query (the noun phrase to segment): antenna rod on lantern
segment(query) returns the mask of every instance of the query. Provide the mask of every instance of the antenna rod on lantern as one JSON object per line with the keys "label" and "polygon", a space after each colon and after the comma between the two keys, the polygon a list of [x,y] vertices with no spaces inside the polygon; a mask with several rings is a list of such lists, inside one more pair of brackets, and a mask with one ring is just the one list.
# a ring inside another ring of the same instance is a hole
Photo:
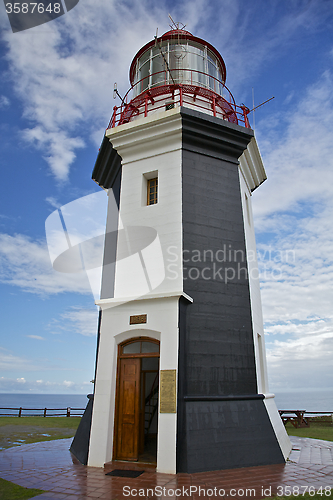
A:
{"label": "antenna rod on lantern", "polygon": [[[252,86],[252,100],[253,110],[255,109],[254,102],[254,89]],[[253,111],[253,130],[255,130],[255,114]]]}
{"label": "antenna rod on lantern", "polygon": [[175,23],[170,14],[168,14],[168,16],[170,19],[173,26],[171,26],[175,29],[179,29],[179,22],[178,25]]}
{"label": "antenna rod on lantern", "polygon": [[118,96],[122,102],[122,104],[125,106],[126,105],[123,98],[122,98],[117,89],[117,84],[115,81],[114,86],[113,97],[115,100],[116,96]]}
{"label": "antenna rod on lantern", "polygon": [[275,98],[275,96],[271,97],[271,98],[256,106],[249,111],[250,112],[254,111],[255,110],[261,106]]}
{"label": "antenna rod on lantern", "polygon": [[182,24],[184,25],[182,27],[181,30],[184,30],[186,26],[182,23],[177,22],[177,23],[174,21],[170,14],[168,14],[169,19],[170,18],[172,25],[172,27],[170,24],[170,27],[175,29],[179,30],[179,25]]}
{"label": "antenna rod on lantern", "polygon": [[171,71],[168,64],[167,60],[166,60],[161,47],[159,44],[157,36],[158,32],[158,28],[157,27],[155,38],[155,46],[157,46],[162,56],[166,66],[171,78],[174,85],[176,85],[176,84],[171,73]]}
{"label": "antenna rod on lantern", "polygon": [[180,43],[179,30],[180,30],[179,25],[182,24],[183,24],[181,30],[184,30],[186,26],[182,23],[177,22],[177,23],[174,21],[170,14],[168,14],[169,19],[170,19],[172,24],[168,26],[170,26],[173,30],[174,29],[178,31],[178,44]]}

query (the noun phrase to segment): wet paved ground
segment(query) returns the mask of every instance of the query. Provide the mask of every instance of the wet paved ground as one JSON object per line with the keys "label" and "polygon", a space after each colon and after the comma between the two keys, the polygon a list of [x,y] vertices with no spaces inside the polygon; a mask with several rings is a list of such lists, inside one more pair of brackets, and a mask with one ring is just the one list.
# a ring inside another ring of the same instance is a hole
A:
{"label": "wet paved ground", "polygon": [[284,465],[263,466],[201,473],[170,475],[147,471],[135,479],[106,476],[103,469],[83,466],[75,461],[68,450],[72,439],[68,439],[25,445],[0,452],[0,477],[26,487],[43,489],[47,492],[35,498],[39,500],[79,500],[94,499],[113,500],[127,498],[166,498],[170,499],[183,498],[190,498],[194,500],[205,498],[253,498],[258,499],[277,494],[292,493],[302,495],[306,488],[311,491],[321,490],[323,498],[333,497],[333,475],[333,442],[292,437],[293,449],[289,461]]}

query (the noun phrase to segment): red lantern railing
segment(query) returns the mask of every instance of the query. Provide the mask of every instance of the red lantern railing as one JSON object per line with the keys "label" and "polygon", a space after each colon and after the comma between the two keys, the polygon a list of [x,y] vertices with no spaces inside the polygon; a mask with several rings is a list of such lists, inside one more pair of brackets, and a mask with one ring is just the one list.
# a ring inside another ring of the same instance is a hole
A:
{"label": "red lantern railing", "polygon": [[[140,80],[130,88],[122,100],[122,105],[113,107],[113,113],[107,129],[109,129],[127,123],[140,116],[146,116],[151,113],[156,111],[169,109],[178,106],[183,106],[201,110],[228,121],[234,123],[250,128],[248,117],[249,109],[243,105],[241,106],[236,105],[232,94],[222,82],[211,76],[199,71],[186,69],[183,73],[191,74],[191,78],[183,78],[183,83],[177,83],[177,79],[173,78],[173,83],[168,83],[167,72],[164,71],[150,75]],[[201,83],[197,82],[198,75],[209,77],[210,81],[214,80],[214,88],[218,88],[222,89],[224,96],[212,90],[211,86],[205,86]],[[164,80],[148,86],[148,81],[152,80],[153,76],[156,81],[157,79]],[[144,88],[142,92],[137,91]]]}

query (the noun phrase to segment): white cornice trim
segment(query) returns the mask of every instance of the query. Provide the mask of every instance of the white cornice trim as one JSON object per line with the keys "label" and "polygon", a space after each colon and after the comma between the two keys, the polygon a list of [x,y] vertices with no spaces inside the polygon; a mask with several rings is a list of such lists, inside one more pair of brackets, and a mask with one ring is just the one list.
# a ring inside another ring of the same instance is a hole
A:
{"label": "white cornice trim", "polygon": [[114,307],[130,302],[139,302],[145,300],[151,300],[169,298],[178,298],[183,297],[192,304],[194,299],[188,295],[184,292],[169,292],[167,293],[155,294],[147,295],[140,297],[134,297],[114,298],[102,299],[95,301],[95,304],[103,310],[109,308]]}
{"label": "white cornice trim", "polygon": [[242,173],[246,183],[248,187],[251,192],[253,191],[267,179],[267,177],[263,163],[257,143],[255,137],[253,137],[248,145],[246,149],[239,159],[240,169]]}
{"label": "white cornice trim", "polygon": [[264,395],[266,400],[267,399],[271,399],[275,398],[275,394],[271,393],[266,393]]}
{"label": "white cornice trim", "polygon": [[[122,158],[122,164],[138,161],[146,158],[153,157],[173,151],[181,150],[182,146],[182,121],[181,108],[177,107],[170,110],[157,113],[143,117],[108,130],[107,129],[106,136],[110,141],[115,149]],[[258,186],[264,182],[267,178],[263,163],[255,137],[253,137],[245,150],[239,159],[240,168],[250,192],[254,191]]]}
{"label": "white cornice trim", "polygon": [[118,153],[122,158],[122,164],[139,160],[172,151],[181,149],[182,145],[182,120],[179,107],[170,110],[150,115],[116,127],[107,131],[106,135]]}

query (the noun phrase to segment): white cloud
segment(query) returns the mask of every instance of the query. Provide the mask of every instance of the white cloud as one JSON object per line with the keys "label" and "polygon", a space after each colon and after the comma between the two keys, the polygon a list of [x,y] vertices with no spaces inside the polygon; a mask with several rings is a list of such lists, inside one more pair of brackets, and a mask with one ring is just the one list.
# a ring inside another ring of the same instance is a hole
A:
{"label": "white cloud", "polygon": [[67,180],[70,165],[72,164],[76,157],[75,152],[76,149],[83,148],[85,145],[84,141],[78,137],[71,138],[66,136],[65,132],[58,130],[46,131],[41,127],[37,127],[32,129],[27,129],[23,131],[23,138],[27,141],[33,143],[40,150],[45,152],[43,156],[48,163],[53,174],[59,181],[63,181]]}
{"label": "white cloud", "polygon": [[207,40],[219,50],[226,63],[228,76],[227,85],[236,95],[239,90],[244,92],[244,82],[259,74],[263,68],[277,58],[287,54],[295,40],[295,36],[311,36],[319,30],[325,30],[332,11],[328,3],[310,0],[303,3],[302,7],[298,4],[290,2],[281,8],[281,2],[277,1],[266,2],[260,0],[251,4],[250,10],[245,0],[205,1],[198,0],[191,10],[191,3],[186,3],[183,9],[177,5],[175,17],[179,19],[183,19],[189,29],[194,34]]}
{"label": "white cloud", "polygon": [[280,232],[271,242],[269,247],[263,244],[258,244],[259,262],[259,267],[261,271],[261,290],[264,314],[268,333],[273,334],[299,334],[303,336],[317,332],[333,331],[333,316],[332,312],[333,294],[332,284],[333,280],[333,261],[332,257],[333,235],[329,229],[333,215],[333,204],[327,204],[321,211],[317,210],[313,215],[296,221],[292,218],[289,228],[289,232]]}
{"label": "white cloud", "polygon": [[32,339],[39,340],[45,340],[45,338],[37,335],[27,335],[27,337]]}
{"label": "white cloud", "polygon": [[84,336],[96,336],[98,325],[98,313],[97,309],[88,309],[77,307],[74,307],[60,315],[60,319],[53,319],[48,327],[52,334],[58,334],[64,331],[78,333]]}
{"label": "white cloud", "polygon": [[97,309],[93,310],[81,309],[76,308],[72,308],[72,310],[62,314],[62,318],[69,321],[73,330],[85,336],[95,336],[97,333],[97,328],[98,314]]}
{"label": "white cloud", "polygon": [[[112,97],[113,82],[117,80],[120,93],[124,94],[129,87],[127,76],[129,67],[134,54],[143,44],[152,39],[158,26],[160,34],[170,29],[168,15],[171,6],[166,2],[158,5],[148,0],[135,0],[130,3],[98,0],[85,0],[60,19],[26,31],[14,36],[10,30],[4,32],[4,38],[9,46],[8,57],[14,89],[23,102],[24,115],[31,124],[24,132],[24,138],[41,149],[51,171],[58,181],[64,181],[68,178],[70,167],[75,159],[77,151],[91,139],[98,145],[101,139],[97,134],[106,127],[114,104]],[[322,20],[325,14],[323,7],[319,12],[312,1],[303,10],[295,7],[287,9],[280,23],[273,23],[277,5],[276,1],[265,7],[265,16],[259,16],[260,4],[253,13],[245,10],[241,1],[227,0],[222,3],[202,0],[188,0],[172,7],[171,12],[175,21],[183,20],[189,30],[198,36],[208,39],[222,51],[227,61],[234,88],[256,71],[265,59],[272,58],[276,51],[286,46],[298,30],[307,29],[310,33]],[[249,29],[253,29],[253,14],[256,18],[258,36],[252,38],[256,41],[251,44],[247,35]],[[265,40],[260,36],[262,26],[266,28],[269,23],[269,30],[263,29]]]}
{"label": "white cloud", "polygon": [[273,343],[273,348],[270,352],[268,358],[272,365],[287,361],[307,361],[314,360],[326,365],[326,367],[331,365],[333,350],[333,333],[331,328],[331,331],[319,334],[309,334],[304,337],[300,335],[294,339],[289,339],[283,342],[276,340]]}
{"label": "white cloud", "polygon": [[5,108],[9,106],[10,105],[10,101],[9,100],[6,96],[2,95],[0,95],[0,109],[3,108]]}
{"label": "white cloud", "polygon": [[47,201],[53,208],[57,209],[61,208],[62,204],[58,202],[56,198],[52,197],[48,197],[44,200]]}
{"label": "white cloud", "polygon": [[288,232],[280,233],[272,240],[269,247],[263,244],[258,244],[259,258],[259,266],[261,273],[261,286],[265,321],[270,324],[275,323],[284,324],[288,321],[313,321],[316,317],[324,320],[332,318],[333,291],[332,287],[333,277],[333,260],[332,256],[333,240],[333,234],[330,229],[333,218],[333,204],[329,203],[309,216],[297,221],[293,219]]}
{"label": "white cloud", "polygon": [[28,393],[37,394],[41,393],[50,394],[66,394],[82,393],[86,394],[93,391],[93,385],[88,381],[83,381],[80,383],[65,380],[61,382],[53,382],[40,380],[36,380],[21,378],[12,378],[0,377],[0,393]]}
{"label": "white cloud", "polygon": [[[333,261],[332,257],[333,235],[330,229],[333,218],[333,203],[326,203],[313,207],[309,216],[297,219],[295,215],[283,217],[283,222],[268,246],[264,244],[258,244],[259,258],[259,266],[261,270],[261,291],[265,324],[267,356],[270,383],[275,391],[282,391],[290,387],[331,387],[333,383],[332,359],[333,353],[333,315],[332,311],[333,295]],[[280,217],[275,214],[274,221]]]}
{"label": "white cloud", "polygon": [[[285,322],[286,323],[281,322],[277,324],[267,324],[266,332],[270,336],[275,335],[279,335],[294,334],[299,336],[303,338],[304,344],[308,344],[307,336],[311,336],[311,338],[318,338],[322,336],[330,336],[333,331],[333,317],[331,318],[320,318],[304,322],[289,320]],[[274,339],[270,338],[269,342],[274,342]]]}
{"label": "white cloud", "polygon": [[63,383],[64,386],[68,388],[73,387],[75,385],[74,382],[70,381],[66,381],[66,379]]}
{"label": "white cloud", "polygon": [[267,230],[275,230],[276,215],[272,221],[271,215],[277,212],[293,210],[296,217],[302,208],[299,203],[310,203],[315,200],[328,201],[332,198],[333,174],[333,134],[331,125],[333,118],[333,76],[327,70],[316,83],[307,89],[294,110],[290,111],[288,115],[283,118],[285,125],[280,121],[278,131],[275,122],[272,130],[267,129],[267,123],[258,124],[257,131],[258,140],[268,175],[268,179],[254,196],[253,203],[256,216],[256,223],[258,231]]}
{"label": "white cloud", "polygon": [[[331,229],[333,217],[333,135],[331,125],[333,117],[333,79],[330,72],[325,72],[314,85],[305,90],[295,107],[291,107],[288,115],[275,117],[271,124],[259,123],[258,141],[267,171],[268,179],[253,197],[256,230],[258,234],[259,267],[261,271],[261,291],[265,324],[267,356],[270,383],[276,391],[294,387],[331,387],[333,383],[332,355],[333,351],[333,315],[332,311],[333,295],[333,260],[332,256],[333,236]],[[318,108],[323,111],[318,115]]]}
{"label": "white cloud", "polygon": [[[28,371],[32,371],[36,370],[40,368],[37,362],[23,357],[13,355],[9,350],[0,347],[0,371],[13,371],[17,372]],[[19,379],[22,381],[23,379]]]}
{"label": "white cloud", "polygon": [[[4,35],[9,47],[8,57],[15,90],[22,100],[24,107],[24,116],[31,122],[31,126],[23,132],[25,139],[35,144],[42,150],[52,172],[59,181],[67,180],[70,166],[74,160],[78,149],[84,147],[86,141],[96,130],[105,129],[114,105],[112,97],[113,82],[117,80],[123,93],[129,86],[127,77],[134,46],[139,48],[149,33],[154,34],[156,27],[156,14],[158,7],[146,11],[145,6],[138,2],[130,6],[93,0],[80,3],[72,12],[62,17],[60,22],[52,22],[22,33],[15,37],[9,31]],[[132,29],[134,21],[136,29]]]}
{"label": "white cloud", "polygon": [[65,292],[74,292],[82,294],[90,294],[91,290],[85,273],[78,273],[74,274],[60,273],[53,270],[47,248],[44,241],[34,241],[26,236],[20,234],[13,236],[6,234],[0,234],[0,282],[17,286],[27,292],[43,295],[55,294]]}
{"label": "white cloud", "polygon": [[303,334],[301,326],[297,332],[284,341],[274,340],[271,343],[271,336],[267,344],[267,359],[270,384],[274,387],[274,391],[285,390],[291,387],[306,388],[329,388],[333,386],[333,372],[332,367],[333,345],[333,322],[331,319],[328,324],[324,327],[322,332],[310,333]]}

